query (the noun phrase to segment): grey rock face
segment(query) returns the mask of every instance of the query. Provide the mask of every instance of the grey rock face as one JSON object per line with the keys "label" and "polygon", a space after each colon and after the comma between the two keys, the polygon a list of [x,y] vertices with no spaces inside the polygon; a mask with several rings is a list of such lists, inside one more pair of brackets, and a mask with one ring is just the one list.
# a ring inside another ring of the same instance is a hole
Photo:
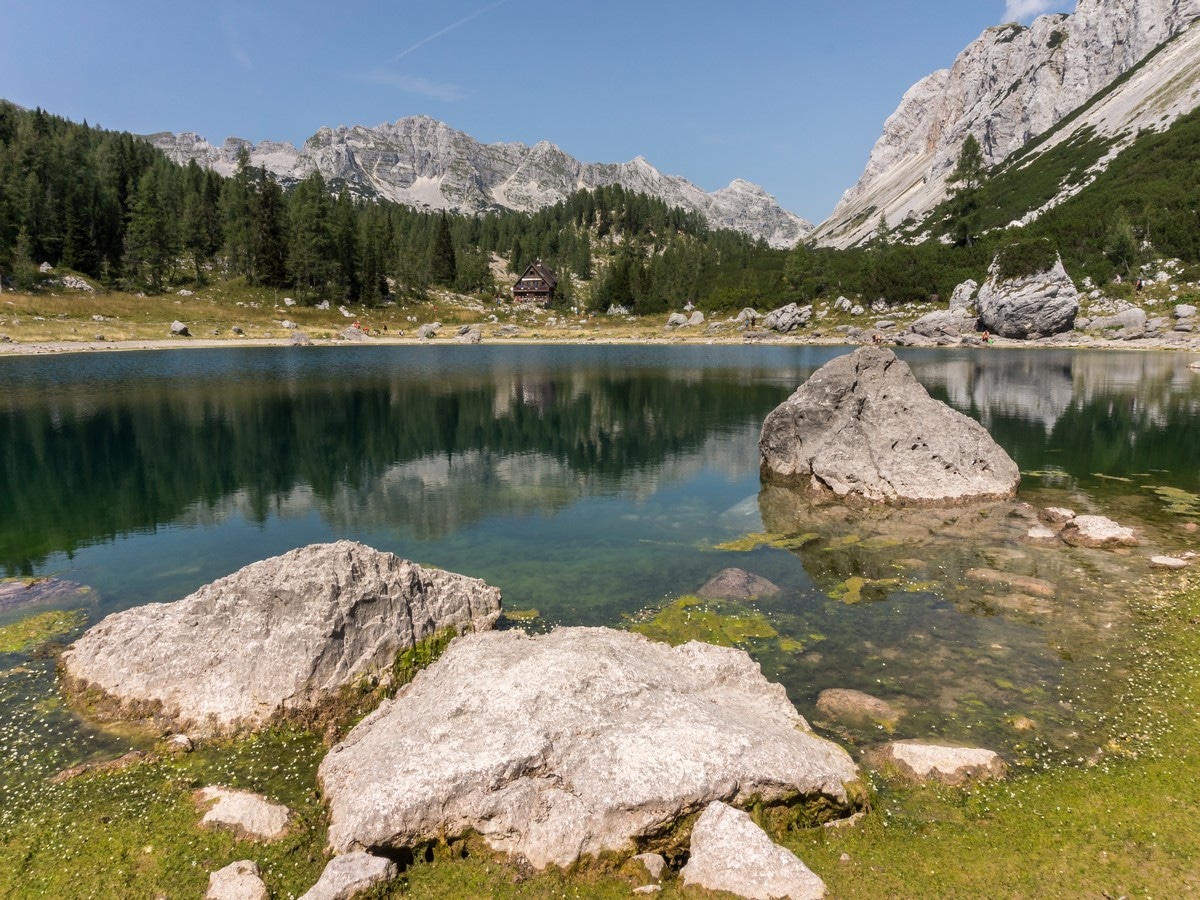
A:
{"label": "grey rock face", "polygon": [[1145,312],[1141,308],[1132,307],[1108,316],[1094,317],[1089,324],[1089,328],[1096,330],[1105,329],[1121,329],[1128,328],[1140,330],[1146,326],[1148,318]]}
{"label": "grey rock face", "polygon": [[582,856],[633,848],[636,837],[661,833],[681,817],[717,799],[739,804],[758,794],[767,805],[797,792],[849,805],[846,784],[857,779],[856,767],[843,749],[812,734],[779,685],[769,683],[745,652],[693,642],[674,648],[630,633],[594,628],[562,628],[536,638],[515,630],[472,635],[454,641],[440,659],[363,721],[323,761],[318,774],[330,807],[329,843],[336,850],[399,848],[475,830],[496,850],[523,857],[536,867],[565,866]]}
{"label": "grey rock face", "polygon": [[974,330],[975,317],[964,316],[963,311],[955,310],[942,310],[929,313],[915,320],[910,326],[911,331],[922,336],[934,339],[941,337],[959,337],[965,332]]}
{"label": "grey rock face", "polygon": [[[1199,31],[1187,28],[1200,12],[1199,0],[1081,0],[1072,16],[1041,15],[1027,29],[1013,23],[989,28],[961,52],[950,68],[936,71],[912,86],[888,120],[859,181],[845,193],[831,217],[815,231],[818,243],[844,247],[862,243],[875,233],[882,216],[894,223],[909,215],[920,219],[948,194],[946,181],[968,133],[977,136],[989,167],[1003,160],[1038,136],[1051,131],[1051,139],[1033,152],[1035,156],[1072,137],[1108,138],[1126,146],[1143,126],[1163,130],[1178,116],[1196,107],[1194,62]],[[1169,53],[1159,52],[1110,93],[1063,129],[1053,130],[1058,123],[1176,34]],[[1063,184],[1058,197],[1068,195],[1076,186]]]}
{"label": "grey rock face", "polygon": [[347,900],[378,884],[395,878],[398,873],[396,864],[387,859],[362,852],[354,852],[335,857],[326,865],[318,882],[303,895],[299,900]]}
{"label": "grey rock face", "polygon": [[666,327],[671,328],[685,327],[689,325],[688,318],[681,313],[676,312],[669,315],[666,325]]}
{"label": "grey rock face", "polygon": [[761,473],[764,480],[784,482],[841,498],[871,502],[958,503],[1012,497],[1020,481],[1018,467],[978,423],[930,397],[906,365],[890,349],[868,346],[828,362],[765,419],[760,438]]}
{"label": "grey rock face", "polygon": [[978,283],[972,279],[968,280],[956,286],[952,294],[949,305],[950,311],[957,311],[964,312],[969,309],[973,301],[975,294],[978,289]]}
{"label": "grey rock face", "polygon": [[989,270],[989,279],[979,290],[977,301],[980,327],[1000,336],[1021,340],[1034,335],[1047,336],[1072,330],[1079,307],[1078,292],[1059,259],[1049,271],[1011,280],[1002,280],[998,277],[996,261]]}
{"label": "grey rock face", "polygon": [[1065,523],[1059,534],[1062,540],[1072,546],[1105,549],[1127,546],[1136,546],[1138,542],[1134,530],[1120,525],[1107,517],[1096,515],[1079,515]]}
{"label": "grey rock face", "polygon": [[763,327],[768,330],[772,330],[782,333],[790,333],[809,323],[812,317],[812,306],[808,305],[801,307],[794,303],[790,303],[767,314],[763,322]]}
{"label": "grey rock face", "polygon": [[179,320],[174,320],[170,326],[170,333],[174,336],[190,336],[190,334],[188,326]]}
{"label": "grey rock face", "polygon": [[225,733],[262,726],[278,713],[309,711],[358,677],[385,676],[397,653],[445,628],[486,630],[499,618],[500,591],[479,580],[418,565],[351,541],[305,547],[246,567],[176,602],[141,606],[106,617],[61,656],[65,675],[77,685],[97,688],[134,714],[150,710],[196,734]]}
{"label": "grey rock face", "polygon": [[422,324],[418,329],[416,335],[418,339],[423,341],[435,338],[440,327],[440,322]]}
{"label": "grey rock face", "polygon": [[753,900],[768,900],[785,897],[795,900],[818,900],[826,895],[825,883],[790,851],[777,845],[753,822],[748,814],[720,802],[714,802],[707,807],[693,828],[689,860],[681,871],[684,884],[727,892]]}

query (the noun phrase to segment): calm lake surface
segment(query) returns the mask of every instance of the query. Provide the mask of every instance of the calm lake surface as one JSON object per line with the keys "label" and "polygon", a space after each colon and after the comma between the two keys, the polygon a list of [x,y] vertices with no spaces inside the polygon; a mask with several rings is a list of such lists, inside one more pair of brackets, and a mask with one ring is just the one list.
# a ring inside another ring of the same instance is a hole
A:
{"label": "calm lake surface", "polygon": [[[821,720],[814,701],[824,687],[854,687],[887,699],[905,711],[895,735],[983,742],[1019,764],[1086,754],[1104,740],[1104,710],[1118,699],[1129,598],[1153,578],[1148,556],[1200,548],[1186,524],[1200,520],[1200,374],[1187,370],[1187,356],[1126,352],[980,349],[901,352],[929,392],[983,423],[1022,468],[1021,502],[1101,513],[1140,530],[1144,546],[1120,553],[1031,547],[1021,539],[1030,524],[1015,504],[940,516],[926,512],[853,518],[759,488],[757,438],[764,416],[820,365],[848,349],[825,347],[404,346],[131,352],[0,359],[0,571],[9,578],[54,577],[88,588],[0,610],[0,625],[47,608],[85,608],[91,622],[132,605],[174,600],[251,562],[310,543],[346,538],[498,585],[507,610],[538,611],[526,628],[642,623],[728,566],[748,569],[780,585],[780,594],[753,603],[687,607],[750,625],[739,640],[810,720]],[[79,724],[57,701],[52,660],[0,653],[0,743],[7,762],[37,758],[33,771],[48,771],[128,745]],[[833,727],[827,732],[849,744],[866,744],[882,735]]]}

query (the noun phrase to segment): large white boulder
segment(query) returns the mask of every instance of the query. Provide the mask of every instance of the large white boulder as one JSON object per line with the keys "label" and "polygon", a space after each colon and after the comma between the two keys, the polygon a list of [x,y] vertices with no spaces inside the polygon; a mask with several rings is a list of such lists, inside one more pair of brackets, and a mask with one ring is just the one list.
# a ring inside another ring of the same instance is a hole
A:
{"label": "large white boulder", "polygon": [[1021,277],[1007,279],[1000,276],[998,260],[993,262],[989,270],[989,279],[979,290],[976,302],[980,328],[1005,338],[1024,339],[1033,336],[1048,336],[1072,330],[1079,307],[1078,291],[1059,258],[1049,270]]}
{"label": "large white boulder", "polygon": [[760,437],[761,472],[765,480],[792,484],[841,498],[873,502],[902,502],[951,504],[1012,497],[1021,479],[1017,465],[977,422],[929,396],[908,367],[890,349],[868,346],[837,358],[820,368],[765,420]]}
{"label": "large white boulder", "polygon": [[387,678],[397,654],[445,629],[489,629],[500,614],[500,592],[483,581],[418,565],[358,543],[343,541],[302,548],[250,565],[176,602],[146,605],[110,615],[87,632],[61,656],[65,675],[74,690],[99,690],[133,718],[150,714],[195,734],[219,734],[260,727],[280,713],[311,711],[358,678]]}
{"label": "large white boulder", "polygon": [[595,628],[563,628],[538,637],[511,630],[471,635],[455,640],[441,658],[357,726],[323,760],[318,775],[330,809],[329,843],[336,853],[363,850],[382,852],[477,832],[493,849],[522,857],[535,867],[567,866],[580,857],[610,851],[637,852],[639,840],[668,832],[676,821],[716,800],[773,804],[820,798],[849,810],[853,803],[848,784],[857,780],[857,768],[844,749],[813,734],[779,685],[770,683],[744,651],[693,642],[674,648],[631,633]]}

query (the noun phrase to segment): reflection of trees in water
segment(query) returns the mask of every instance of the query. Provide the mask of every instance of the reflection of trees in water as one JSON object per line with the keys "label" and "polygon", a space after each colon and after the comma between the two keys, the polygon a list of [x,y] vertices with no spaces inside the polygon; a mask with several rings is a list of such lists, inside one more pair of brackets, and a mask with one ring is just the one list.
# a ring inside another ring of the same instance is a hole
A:
{"label": "reflection of trees in water", "polygon": [[[7,499],[0,523],[0,560],[8,573],[31,572],[33,561],[120,534],[153,528],[182,516],[195,520],[234,501],[260,523],[307,488],[325,512],[352,516],[351,508],[362,503],[365,518],[413,516],[416,529],[437,534],[496,509],[555,511],[586,490],[618,489],[629,475],[702,450],[714,435],[755,427],[784,393],[780,388],[722,377],[677,379],[662,371],[630,375],[573,373],[536,379],[516,373],[441,381],[369,379],[335,384],[312,380],[252,384],[140,385],[136,392],[86,400],[21,398],[0,415],[0,494]],[[457,485],[454,491],[436,490],[438,478]]]}

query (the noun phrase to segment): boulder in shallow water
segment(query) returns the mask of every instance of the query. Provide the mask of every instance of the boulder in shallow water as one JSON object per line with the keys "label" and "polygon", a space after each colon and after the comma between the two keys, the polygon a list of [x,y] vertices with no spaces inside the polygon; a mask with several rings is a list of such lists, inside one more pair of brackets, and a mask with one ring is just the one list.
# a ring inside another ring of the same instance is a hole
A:
{"label": "boulder in shallow water", "polygon": [[1107,517],[1096,515],[1081,515],[1073,518],[1064,525],[1059,534],[1062,540],[1071,546],[1090,548],[1107,549],[1136,546],[1138,542],[1136,535],[1132,529],[1120,525]]}
{"label": "boulder in shallow water", "polygon": [[323,760],[318,776],[330,810],[329,843],[336,853],[359,849],[383,853],[476,832],[495,850],[525,858],[533,867],[567,866],[584,855],[644,849],[652,837],[665,841],[675,823],[715,800],[772,805],[811,800],[821,807],[850,809],[854,802],[847,785],[858,780],[856,765],[842,748],[813,734],[780,685],[769,683],[746,652],[693,642],[675,648],[630,633],[601,628],[561,628],[539,637],[512,630],[471,635],[455,640],[438,660],[358,725]]}
{"label": "boulder in shallow water", "polygon": [[712,599],[751,600],[760,597],[772,596],[780,592],[780,588],[769,580],[753,573],[737,568],[730,567],[720,571],[696,591],[698,596]]}
{"label": "boulder in shallow water", "polygon": [[1003,778],[1007,772],[1007,766],[995,751],[980,748],[948,746],[916,741],[898,741],[886,744],[870,755],[878,763],[887,764],[904,777],[920,781],[930,781],[953,785],[960,785],[975,781]]}
{"label": "boulder in shallow water", "polygon": [[262,727],[278,714],[312,712],[348,685],[363,679],[387,679],[397,654],[449,627],[460,631],[489,629],[500,614],[500,591],[479,580],[422,566],[358,543],[344,541],[305,547],[246,567],[175,602],[142,606],[108,616],[61,655],[66,679],[77,690],[96,689],[117,705],[117,713],[140,719],[148,714],[201,736]]}
{"label": "boulder in shallow water", "polygon": [[760,437],[761,472],[764,480],[781,482],[846,499],[879,502],[955,504],[1012,497],[1021,479],[1017,465],[979,423],[931,397],[903,361],[888,348],[864,347],[824,365],[766,418]]}

